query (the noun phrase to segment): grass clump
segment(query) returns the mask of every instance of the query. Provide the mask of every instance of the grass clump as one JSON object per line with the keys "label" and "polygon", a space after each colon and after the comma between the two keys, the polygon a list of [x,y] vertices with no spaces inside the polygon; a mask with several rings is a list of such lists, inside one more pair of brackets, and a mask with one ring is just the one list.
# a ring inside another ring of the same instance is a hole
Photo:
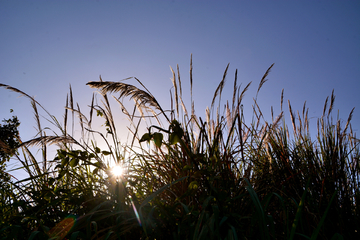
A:
{"label": "grass clump", "polygon": [[[0,86],[22,94],[29,98],[32,104],[37,122],[38,136],[21,144],[22,155],[14,153],[29,177],[18,181],[8,181],[13,191],[10,200],[2,201],[1,210],[9,219],[0,223],[0,237],[4,239],[215,239],[354,239],[359,233],[359,142],[351,128],[352,109],[344,127],[340,119],[333,121],[332,114],[335,95],[331,94],[329,108],[326,100],[322,116],[318,120],[318,131],[314,139],[309,130],[308,110],[305,103],[301,114],[293,112],[289,100],[288,105],[291,122],[291,129],[285,122],[282,92],[281,99],[281,112],[269,122],[265,120],[256,99],[273,65],[265,73],[259,84],[253,105],[252,122],[246,125],[242,102],[251,82],[242,89],[238,86],[236,70],[232,98],[222,105],[222,94],[228,71],[228,65],[214,94],[210,107],[206,109],[205,119],[196,115],[192,95],[193,91],[192,60],[190,66],[190,80],[191,106],[188,110],[183,101],[179,66],[176,73],[172,68],[174,89],[171,99],[171,110],[165,110],[140,80],[133,78],[140,87],[123,82],[98,81],[86,84],[98,90],[102,104],[96,104],[96,95],[92,97],[89,114],[85,115],[74,101],[71,87],[67,98],[63,124],[48,112],[33,98],[19,90],[4,84]],[[116,117],[109,99],[110,93],[128,118],[131,137],[125,144],[121,144]],[[48,119],[57,127],[49,136],[47,129],[42,127],[38,111],[39,106],[48,115]],[[53,159],[47,159],[47,148],[49,144],[56,144],[57,154]],[[117,178],[111,170],[114,165],[122,166],[126,172]],[[134,109],[128,110],[122,101],[127,97],[134,100]],[[71,131],[77,118],[82,133],[76,137]],[[93,122],[100,117],[105,123],[102,129],[94,129]],[[31,146],[36,146],[42,153],[41,161],[31,152]],[[72,125],[68,120],[71,114]]]}

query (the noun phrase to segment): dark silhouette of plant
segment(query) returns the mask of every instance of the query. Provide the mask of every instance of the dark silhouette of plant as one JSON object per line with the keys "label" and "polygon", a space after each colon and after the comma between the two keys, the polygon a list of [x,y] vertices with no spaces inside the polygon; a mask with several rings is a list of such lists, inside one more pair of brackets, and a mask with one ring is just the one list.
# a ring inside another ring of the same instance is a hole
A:
{"label": "dark silhouette of plant", "polygon": [[[59,121],[30,96],[15,88],[2,84],[0,86],[22,94],[31,100],[37,121],[38,136],[21,144],[24,157],[14,154],[30,177],[12,184],[15,190],[12,200],[5,203],[2,208],[14,210],[9,215],[9,221],[0,225],[0,236],[21,239],[35,238],[70,239],[282,239],[356,239],[358,235],[360,210],[359,205],[360,188],[359,142],[351,128],[352,109],[344,127],[340,119],[334,121],[331,115],[335,98],[334,91],[331,95],[329,109],[326,100],[323,114],[318,120],[318,132],[315,137],[310,133],[308,111],[305,104],[302,113],[294,114],[289,100],[288,107],[292,128],[287,126],[283,106],[283,90],[281,96],[281,112],[269,121],[265,119],[257,101],[258,93],[264,86],[274,64],[272,64],[261,79],[254,99],[252,117],[244,117],[242,102],[251,82],[243,88],[237,84],[237,70],[235,74],[232,98],[223,104],[222,95],[229,69],[228,64],[214,93],[210,106],[206,109],[204,119],[196,115],[191,95],[191,108],[187,109],[182,98],[182,86],[179,67],[176,72],[172,69],[174,87],[171,97],[171,109],[165,110],[139,79],[133,78],[140,87],[126,83],[130,78],[117,82],[95,81],[86,84],[99,90],[102,104],[97,104],[97,95],[93,95],[88,115],[81,111],[79,105],[74,103],[71,86],[67,97],[63,124]],[[121,111],[130,121],[128,128],[132,136],[125,145],[120,143],[119,125],[108,94],[113,96]],[[58,131],[47,132],[40,122],[38,107],[44,110]],[[116,177],[110,172],[114,163],[127,169],[122,176]],[[40,146],[43,161],[38,161],[27,147]],[[57,144],[56,156],[52,159],[47,158],[47,148],[49,144]],[[122,102],[125,97],[135,101],[133,109],[129,111]],[[79,121],[80,137],[74,137],[74,118]],[[99,119],[106,123],[100,128],[94,128],[92,124]],[[192,63],[191,59],[190,66],[190,91],[192,95]],[[70,111],[73,123],[69,124]]]}
{"label": "dark silhouette of plant", "polygon": [[11,119],[3,120],[3,124],[0,124],[0,215],[4,216],[0,220],[0,226],[5,223],[8,219],[9,214],[11,210],[11,200],[13,195],[12,188],[11,179],[10,175],[6,171],[6,164],[15,153],[16,153],[21,141],[20,141],[18,129],[20,123],[16,116],[13,116]]}

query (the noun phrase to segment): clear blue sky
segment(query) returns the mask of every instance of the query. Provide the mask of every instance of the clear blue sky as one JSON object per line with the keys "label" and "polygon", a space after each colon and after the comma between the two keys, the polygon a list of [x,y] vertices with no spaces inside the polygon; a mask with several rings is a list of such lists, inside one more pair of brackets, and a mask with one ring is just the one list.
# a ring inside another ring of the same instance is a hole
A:
{"label": "clear blue sky", "polygon": [[[245,107],[251,107],[259,81],[269,66],[275,63],[268,81],[260,92],[258,100],[264,114],[270,114],[270,106],[274,106],[275,114],[280,112],[280,90],[285,89],[284,100],[290,99],[294,110],[301,110],[306,99],[310,117],[320,117],[326,97],[335,89],[335,110],[340,109],[340,116],[346,121],[351,108],[356,107],[352,122],[354,131],[360,131],[360,83],[360,1],[170,1],[4,1],[0,2],[0,82],[18,88],[35,97],[45,107],[61,121],[69,84],[73,87],[75,99],[85,112],[94,90],[84,84],[96,80],[101,73],[103,80],[115,81],[134,76],[142,81],[167,109],[170,105],[168,90],[172,87],[170,65],[174,68],[179,64],[185,93],[189,88],[189,70],[190,54],[193,54],[194,89],[196,112],[202,115],[208,105],[228,63],[230,64],[224,96],[231,96],[235,69],[239,72],[238,81],[244,85],[253,80],[252,86],[244,101]],[[24,141],[36,135],[30,102],[27,99],[5,89],[0,89],[0,119],[10,118],[10,107],[22,122],[20,130]]]}

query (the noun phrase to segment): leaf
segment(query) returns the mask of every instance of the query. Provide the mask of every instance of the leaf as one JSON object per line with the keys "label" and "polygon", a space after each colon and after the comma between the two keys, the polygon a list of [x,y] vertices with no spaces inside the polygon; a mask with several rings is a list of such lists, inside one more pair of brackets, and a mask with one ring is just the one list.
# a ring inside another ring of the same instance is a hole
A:
{"label": "leaf", "polygon": [[[318,224],[317,228],[316,228],[311,237],[311,240],[316,240],[319,233],[324,222],[328,212],[330,209],[330,207],[337,193],[337,191],[335,191],[325,211],[325,212],[320,221]],[[335,234],[333,238],[332,238],[333,240],[335,236],[335,239],[341,239]],[[341,234],[340,237],[342,237]]]}
{"label": "leaf", "polygon": [[260,201],[255,191],[252,187],[248,179],[245,179],[247,186],[245,187],[249,193],[252,201],[254,205],[257,215],[261,233],[262,239],[269,239],[269,235],[268,231],[267,224],[264,211]]}
{"label": "leaf", "polygon": [[159,133],[154,133],[153,135],[153,139],[156,146],[159,148],[161,147],[163,138],[163,134]]}
{"label": "leaf", "polygon": [[139,141],[140,143],[146,141],[150,141],[152,137],[153,136],[149,133],[145,133]]}
{"label": "leaf", "polygon": [[169,128],[169,132],[171,132],[169,136],[169,141],[170,145],[173,145],[179,142],[181,142],[181,138],[183,137],[184,133],[183,129],[182,129],[180,124],[177,120],[173,120],[170,125]]}
{"label": "leaf", "polygon": [[113,134],[113,133],[110,128],[106,128],[108,134]]}
{"label": "leaf", "polygon": [[343,236],[338,233],[335,233],[333,237],[332,236],[331,240],[342,240],[345,238],[341,237]]}
{"label": "leaf", "polygon": [[193,168],[189,165],[185,165],[182,170],[185,171],[191,170]]}
{"label": "leaf", "polygon": [[191,190],[197,190],[199,185],[197,181],[193,181],[189,184],[188,188]]}
{"label": "leaf", "polygon": [[78,162],[79,162],[79,158],[73,158],[70,162],[70,166],[73,167],[77,166]]}
{"label": "leaf", "polygon": [[171,133],[169,137],[169,141],[170,145],[173,145],[178,143],[179,141],[180,143],[180,137],[176,134],[178,133],[173,133],[175,132]]}
{"label": "leaf", "polygon": [[105,237],[105,239],[103,240],[106,240],[110,238],[111,234],[115,233],[113,231],[109,231]]}
{"label": "leaf", "polygon": [[95,151],[96,153],[100,153],[101,151],[99,147],[95,147]]}
{"label": "leaf", "polygon": [[297,210],[294,221],[292,225],[291,233],[290,234],[290,238],[288,239],[294,239],[295,233],[296,233],[296,229],[300,220],[302,212],[304,205],[305,200],[308,189],[308,187],[310,183],[310,178],[307,182],[306,186],[299,204]]}
{"label": "leaf", "polygon": [[62,170],[61,170],[58,175],[58,179],[62,178],[66,173],[68,171]]}
{"label": "leaf", "polygon": [[182,130],[180,123],[177,120],[173,120],[170,126],[170,130],[172,130],[172,132],[176,134],[180,139],[184,134],[183,128]]}
{"label": "leaf", "polygon": [[189,177],[187,176],[180,178],[160,188],[160,189],[153,193],[144,200],[141,205],[140,208],[144,207],[149,202],[152,200],[158,195],[168,188],[172,185],[173,185]]}
{"label": "leaf", "polygon": [[102,151],[102,154],[106,156],[111,154],[111,152],[107,151]]}
{"label": "leaf", "polygon": [[68,155],[72,157],[77,157],[78,156],[80,151],[78,150],[75,150],[68,152]]}
{"label": "leaf", "polygon": [[101,116],[103,116],[103,112],[99,110],[97,110],[97,116],[103,117]]}
{"label": "leaf", "polygon": [[57,150],[57,154],[59,159],[64,159],[66,157],[67,153],[65,150]]}
{"label": "leaf", "polygon": [[62,167],[68,164],[69,160],[70,160],[68,156],[64,158],[63,157],[61,164]]}
{"label": "leaf", "polygon": [[204,210],[206,209],[208,205],[211,200],[216,199],[212,196],[208,196],[205,200],[202,205],[202,209],[203,209],[200,215],[196,225],[193,237],[193,239],[199,239],[200,230],[202,225],[203,219],[206,211]]}

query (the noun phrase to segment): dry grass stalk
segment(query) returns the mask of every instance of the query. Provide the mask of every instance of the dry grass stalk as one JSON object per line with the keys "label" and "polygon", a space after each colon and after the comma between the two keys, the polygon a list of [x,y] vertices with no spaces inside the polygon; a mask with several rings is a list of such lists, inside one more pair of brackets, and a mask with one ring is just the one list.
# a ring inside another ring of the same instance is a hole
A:
{"label": "dry grass stalk", "polygon": [[130,115],[126,108],[120,100],[114,96],[113,97],[115,100],[120,106],[121,111],[128,117],[128,119],[130,122],[131,123],[133,119],[133,115]]}
{"label": "dry grass stalk", "polygon": [[179,91],[179,95],[181,99],[182,96],[182,87],[181,80],[180,76],[179,65],[177,65],[177,71],[178,77]]}
{"label": "dry grass stalk", "polygon": [[171,79],[174,87],[175,104],[176,114],[177,112],[177,118],[179,118],[179,111],[178,96],[178,90],[176,80],[176,76],[174,71],[171,66],[170,68],[173,74],[173,78]]}
{"label": "dry grass stalk", "polygon": [[180,102],[185,115],[186,116],[188,116],[188,113],[185,105],[182,99],[183,98],[180,98]]}
{"label": "dry grass stalk", "polygon": [[[48,115],[53,120],[57,123],[57,122],[53,115],[52,115],[37,101],[36,101],[34,97],[32,97],[24,92],[18,89],[5,84],[0,83],[0,87],[4,87],[4,88],[17,93],[22,94],[19,96],[25,96],[42,108]],[[55,125],[59,128],[61,129],[63,128],[59,125]]]}
{"label": "dry grass stalk", "polygon": [[323,107],[323,112],[322,116],[325,116],[326,108],[327,110],[327,105],[329,97],[327,97],[325,101],[324,108]]}
{"label": "dry grass stalk", "polygon": [[225,81],[227,73],[229,66],[229,64],[228,64],[224,72],[223,77],[216,90],[213,97],[211,105],[211,108],[213,108],[215,101],[216,97],[219,96],[219,105],[221,100],[221,95],[223,88],[225,84]]}
{"label": "dry grass stalk", "polygon": [[210,110],[208,106],[205,111],[206,117],[206,121],[205,125],[207,122],[208,126],[207,128],[208,132],[208,138],[211,139],[211,123],[210,114]]}
{"label": "dry grass stalk", "polygon": [[281,112],[276,118],[274,122],[273,120],[272,127],[273,131],[274,129],[278,128],[278,123],[279,125],[280,121],[283,117],[283,112]]}
{"label": "dry grass stalk", "polygon": [[37,104],[39,103],[35,101],[35,99],[24,92],[18,89],[5,84],[0,83],[0,87],[3,87],[7,89],[15,92],[21,94],[20,96],[25,96],[32,100],[34,100]]}
{"label": "dry grass stalk", "polygon": [[91,127],[92,120],[94,107],[94,98],[95,96],[93,92],[90,108],[89,119],[90,119],[88,125],[89,123],[89,127]]}
{"label": "dry grass stalk", "polygon": [[[193,70],[192,59],[192,55],[191,53],[190,66],[190,94],[192,98],[193,81],[193,76],[192,72]],[[192,102],[192,99],[191,100]]]}
{"label": "dry grass stalk", "polygon": [[261,121],[260,120],[261,118],[264,119],[262,112],[256,101],[256,99],[253,99],[256,107],[257,109],[257,111],[253,105],[253,114],[254,112],[257,119],[257,122],[255,126],[256,126],[255,129],[258,129],[259,126]]}
{"label": "dry grass stalk", "polygon": [[119,98],[125,97],[129,97],[128,96],[138,102],[140,106],[147,104],[163,112],[162,109],[154,97],[150,94],[132,85],[123,83],[121,82],[116,82],[104,81],[96,82],[92,81],[94,82],[89,82],[87,83],[91,88],[95,88],[99,89],[101,94],[104,95],[107,93],[115,92],[119,92],[120,94]]}
{"label": "dry grass stalk", "polygon": [[114,118],[112,112],[110,103],[107,96],[105,95],[104,97],[105,103],[102,101],[104,108],[104,115],[111,130],[113,134],[116,134],[116,126],[114,120]]}
{"label": "dry grass stalk", "polygon": [[191,118],[193,123],[197,120],[198,122],[197,117],[195,111],[194,101],[193,103],[192,101],[191,106]]}
{"label": "dry grass stalk", "polygon": [[235,72],[235,77],[233,90],[232,105],[232,111],[235,116],[234,112],[235,108],[235,104],[237,92],[237,70],[238,72],[237,68]]}
{"label": "dry grass stalk", "polygon": [[[38,135],[41,137],[45,136],[45,132],[43,130],[41,126],[40,119],[37,107],[35,101],[32,100],[31,103],[32,106],[34,111],[34,117],[36,121],[37,131],[38,131],[37,135]],[[41,147],[42,151],[43,165],[43,170],[44,172],[47,166],[47,148],[45,142],[42,142]]]}
{"label": "dry grass stalk", "polygon": [[219,111],[219,107],[217,107],[216,114],[216,121],[214,126],[214,121],[213,124],[213,133],[215,134],[214,128],[215,129],[218,125],[219,127],[220,118]]}
{"label": "dry grass stalk", "polygon": [[255,108],[254,106],[253,108],[254,112],[253,110],[254,115],[256,118],[256,122],[253,126],[255,131],[256,130],[257,130],[260,124],[261,113],[258,113]]}
{"label": "dry grass stalk", "polygon": [[68,101],[68,95],[67,93],[66,100],[65,108],[64,121],[64,125],[63,127],[64,131],[64,135],[67,135],[67,127],[68,111],[69,104]]}
{"label": "dry grass stalk", "polygon": [[171,117],[171,121],[175,119],[175,114],[174,110],[173,95],[171,91],[171,89],[169,90],[170,94],[170,107]]}
{"label": "dry grass stalk", "polygon": [[308,115],[308,111],[309,109],[306,110],[305,119],[305,123],[308,136],[309,134],[309,124]]}
{"label": "dry grass stalk", "polygon": [[253,99],[256,107],[257,107],[257,109],[260,115],[259,116],[259,117],[263,117],[262,111],[261,110],[255,99]]}
{"label": "dry grass stalk", "polygon": [[[71,85],[69,85],[70,102],[70,108],[73,109],[74,109],[74,105],[73,96]],[[72,135],[74,135],[74,123],[75,125],[74,121],[75,123],[74,118],[74,112],[72,112]]]}
{"label": "dry grass stalk", "polygon": [[44,136],[36,138],[24,142],[20,145],[23,146],[29,147],[38,145],[42,146],[42,144],[46,144],[51,145],[55,144],[72,143],[77,143],[77,141],[73,138],[69,136]]}
{"label": "dry grass stalk", "polygon": [[179,88],[179,97],[181,106],[186,117],[187,115],[188,117],[188,113],[185,105],[182,98],[182,85],[180,76],[179,65],[177,65],[178,82]]}
{"label": "dry grass stalk", "polygon": [[352,118],[353,113],[355,109],[356,108],[353,108],[350,113],[347,120],[345,127],[343,133],[344,131],[344,135],[346,132],[348,127],[350,126],[351,127],[350,123]]}
{"label": "dry grass stalk", "polygon": [[334,90],[332,90],[331,98],[330,103],[329,109],[328,112],[328,116],[329,116],[333,108],[334,103],[335,99]]}
{"label": "dry grass stalk", "polygon": [[37,109],[36,104],[34,101],[31,101],[31,104],[34,111],[34,116],[36,123],[37,129],[36,129],[38,133],[36,134],[39,135],[41,136],[42,134],[42,130],[40,122],[39,114]]}
{"label": "dry grass stalk", "polygon": [[283,111],[283,99],[284,93],[284,89],[282,89],[281,96],[281,111]]}
{"label": "dry grass stalk", "polygon": [[302,122],[301,117],[299,111],[297,111],[298,119],[299,119],[299,123],[298,130],[300,131],[298,131],[301,136],[302,134]]}
{"label": "dry grass stalk", "polygon": [[191,53],[190,66],[190,72],[189,70],[190,78],[190,94],[191,110],[191,115],[194,116],[195,114],[194,104],[193,99],[193,75],[192,71],[193,71],[192,59],[192,55]]}
{"label": "dry grass stalk", "polygon": [[159,112],[159,114],[155,112],[152,108],[147,108],[147,110],[151,112],[153,119],[154,117],[160,127],[161,126],[163,125],[161,122],[160,118],[158,117],[160,114]]}
{"label": "dry grass stalk", "polygon": [[297,134],[296,128],[294,115],[291,107],[290,101],[288,99],[288,103],[290,114],[292,124],[295,135]]}
{"label": "dry grass stalk", "polygon": [[84,125],[84,122],[88,125],[89,122],[87,118],[80,110],[80,108],[78,104],[77,105],[78,109],[73,109],[69,107],[65,107],[65,110],[69,110],[75,113],[77,113],[79,118],[80,122],[83,122]]}
{"label": "dry grass stalk", "polygon": [[[238,98],[238,106],[240,106],[243,98],[244,97],[246,92],[249,88],[252,82],[249,82],[245,88],[243,90]],[[240,87],[239,88],[240,90]]]}
{"label": "dry grass stalk", "polygon": [[[77,106],[78,110],[77,108],[78,113],[80,113],[79,115],[80,125],[82,133],[83,135],[84,133],[84,119],[83,115],[84,116],[81,112],[79,104],[77,102]],[[86,121],[87,121],[87,120],[85,117]]]}
{"label": "dry grass stalk", "polygon": [[302,113],[302,117],[305,118],[305,112],[306,106],[306,102],[305,100],[303,107]]}
{"label": "dry grass stalk", "polygon": [[256,96],[257,96],[258,93],[263,85],[267,80],[266,78],[270,72],[271,68],[274,66],[274,62],[267,70],[263,76],[259,84]]}
{"label": "dry grass stalk", "polygon": [[231,112],[230,110],[228,101],[227,100],[226,109],[226,116],[227,124],[229,132],[230,133],[231,128],[233,120],[232,119]]}
{"label": "dry grass stalk", "polygon": [[210,123],[210,110],[208,106],[205,111],[206,115],[206,122],[209,123]]}
{"label": "dry grass stalk", "polygon": [[145,117],[142,106],[140,104],[137,100],[134,99],[134,101],[136,108],[137,109],[139,113],[141,118],[144,120],[145,120]]}

